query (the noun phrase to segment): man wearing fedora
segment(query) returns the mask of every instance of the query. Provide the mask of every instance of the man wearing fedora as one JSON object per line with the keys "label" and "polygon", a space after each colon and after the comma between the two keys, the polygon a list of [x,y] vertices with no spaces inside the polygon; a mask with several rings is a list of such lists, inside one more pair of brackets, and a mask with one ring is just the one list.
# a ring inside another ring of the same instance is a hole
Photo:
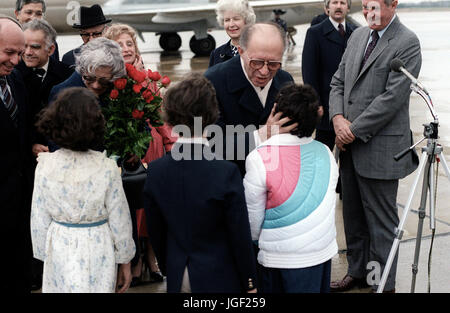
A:
{"label": "man wearing fedora", "polygon": [[[102,37],[107,27],[107,25],[112,19],[106,19],[103,13],[102,9],[99,4],[95,4],[90,7],[81,6],[80,8],[79,15],[80,19],[79,20],[80,24],[75,23],[72,27],[80,31],[80,35],[83,41],[83,45],[88,43],[92,38]],[[75,54],[79,52],[81,47],[79,47],[67,52],[62,58],[62,62],[70,66],[71,67],[75,67]]]}

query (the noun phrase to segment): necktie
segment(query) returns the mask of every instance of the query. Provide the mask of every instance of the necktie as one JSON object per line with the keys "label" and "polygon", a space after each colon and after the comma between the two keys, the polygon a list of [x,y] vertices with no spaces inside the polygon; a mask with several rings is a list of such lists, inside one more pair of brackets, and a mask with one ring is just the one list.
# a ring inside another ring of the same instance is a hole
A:
{"label": "necktie", "polygon": [[36,68],[35,67],[34,72],[38,77],[42,79],[46,72],[43,68]]}
{"label": "necktie", "polygon": [[361,69],[363,68],[370,55],[374,49],[376,45],[379,38],[377,31],[373,31],[371,35],[372,39],[372,40],[367,47],[363,60],[361,65]]}
{"label": "necktie", "polygon": [[338,28],[338,30],[341,36],[344,37],[345,35],[345,31],[343,25],[344,24],[339,23]]}
{"label": "necktie", "polygon": [[9,113],[15,125],[17,126],[18,108],[10,92],[9,92],[6,80],[6,77],[0,77],[0,85],[5,107]]}

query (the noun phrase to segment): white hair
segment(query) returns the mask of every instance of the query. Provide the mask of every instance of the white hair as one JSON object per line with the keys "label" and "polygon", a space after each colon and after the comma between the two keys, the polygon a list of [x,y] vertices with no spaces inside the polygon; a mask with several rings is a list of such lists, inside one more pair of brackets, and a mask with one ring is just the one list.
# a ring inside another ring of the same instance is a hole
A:
{"label": "white hair", "polygon": [[253,9],[249,4],[247,0],[219,0],[216,7],[217,21],[220,26],[224,26],[224,13],[227,11],[231,11],[236,13],[240,15],[244,18],[245,24],[248,25],[254,24],[256,20],[256,16]]}
{"label": "white hair", "polygon": [[81,75],[95,73],[96,70],[101,67],[110,67],[113,81],[126,75],[125,65],[120,46],[117,42],[111,40],[103,37],[100,37],[90,40],[87,44],[83,45],[80,51],[76,56],[76,71]]}

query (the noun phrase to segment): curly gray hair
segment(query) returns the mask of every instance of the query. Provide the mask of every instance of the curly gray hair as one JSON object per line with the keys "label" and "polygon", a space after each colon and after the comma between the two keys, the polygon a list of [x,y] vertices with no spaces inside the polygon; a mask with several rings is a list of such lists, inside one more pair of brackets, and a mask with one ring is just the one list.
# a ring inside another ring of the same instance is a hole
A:
{"label": "curly gray hair", "polygon": [[253,9],[249,4],[247,0],[218,0],[216,10],[217,17],[217,21],[220,26],[224,26],[224,13],[227,11],[231,11],[236,13],[240,15],[244,18],[246,26],[247,25],[255,24],[256,16]]}
{"label": "curly gray hair", "polygon": [[101,67],[110,67],[113,81],[126,75],[125,65],[120,46],[117,42],[111,40],[106,38],[101,37],[91,40],[81,48],[80,52],[76,54],[76,71],[81,75],[96,73],[94,72]]}

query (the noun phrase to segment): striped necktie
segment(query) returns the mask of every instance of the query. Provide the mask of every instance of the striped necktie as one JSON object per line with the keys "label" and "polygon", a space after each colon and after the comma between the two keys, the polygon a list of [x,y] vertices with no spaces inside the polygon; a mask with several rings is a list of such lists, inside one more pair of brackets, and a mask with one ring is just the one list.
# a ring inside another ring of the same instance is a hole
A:
{"label": "striped necktie", "polygon": [[361,65],[361,69],[363,68],[370,55],[374,49],[376,45],[379,38],[378,32],[377,31],[373,31],[371,35],[372,39],[372,40],[367,47],[363,60]]}
{"label": "striped necktie", "polygon": [[9,113],[11,118],[16,126],[17,126],[18,113],[18,107],[9,91],[6,79],[6,77],[2,76],[4,77],[0,77],[0,85],[3,98],[5,107]]}

